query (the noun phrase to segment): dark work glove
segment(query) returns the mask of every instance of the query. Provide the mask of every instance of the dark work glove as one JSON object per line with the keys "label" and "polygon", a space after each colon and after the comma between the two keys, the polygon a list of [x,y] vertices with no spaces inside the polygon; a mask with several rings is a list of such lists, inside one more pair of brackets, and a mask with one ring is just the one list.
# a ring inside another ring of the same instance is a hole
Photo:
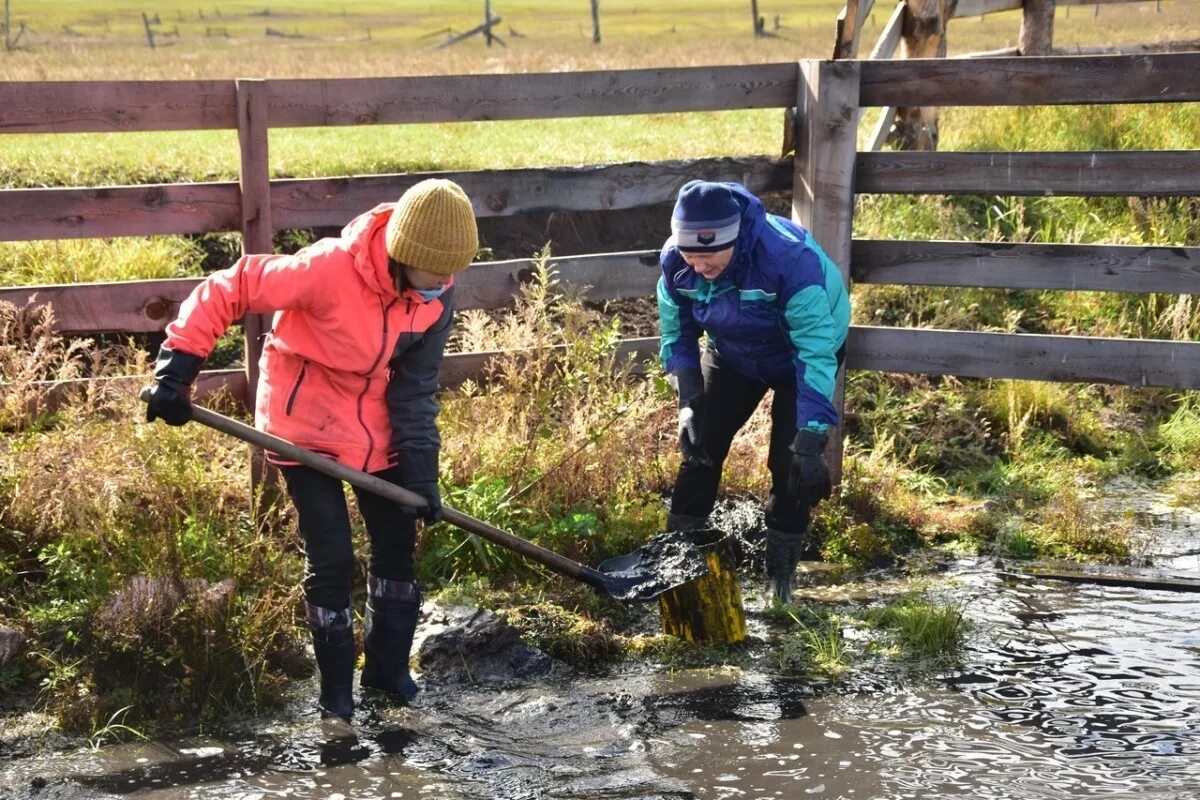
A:
{"label": "dark work glove", "polygon": [[821,500],[830,496],[832,489],[828,465],[824,455],[827,439],[827,434],[807,429],[799,429],[790,448],[793,453],[788,479],[788,492],[795,498],[798,505],[809,509]]}
{"label": "dark work glove", "polygon": [[703,378],[699,369],[688,369],[670,376],[670,381],[678,393],[679,405],[678,437],[680,449],[685,461],[708,465],[712,463],[702,440],[700,415],[703,408]]}
{"label": "dark work glove", "polygon": [[765,559],[767,575],[772,581],[775,598],[781,603],[787,603],[791,601],[792,579],[797,564],[812,542],[812,537],[809,532],[799,533],[788,533],[768,527],[767,532]]}
{"label": "dark work glove", "polygon": [[434,449],[402,451],[399,455],[399,485],[419,495],[426,501],[426,505],[419,507],[401,505],[402,513],[422,519],[427,523],[433,523],[442,519],[442,506],[437,482],[438,466],[438,450]]}
{"label": "dark work glove", "polygon": [[151,391],[147,407],[146,419],[149,423],[160,418],[169,425],[178,426],[186,424],[192,417],[191,386],[199,372],[204,360],[200,357],[180,351],[173,351],[163,345],[156,366],[155,376],[157,383]]}

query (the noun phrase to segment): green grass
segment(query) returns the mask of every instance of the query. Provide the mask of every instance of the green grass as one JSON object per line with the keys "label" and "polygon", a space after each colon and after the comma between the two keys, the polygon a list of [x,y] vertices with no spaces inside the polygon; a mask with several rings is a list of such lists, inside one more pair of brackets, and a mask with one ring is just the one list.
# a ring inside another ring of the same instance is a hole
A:
{"label": "green grass", "polygon": [[893,651],[901,658],[914,661],[943,662],[957,657],[963,636],[970,626],[960,606],[953,603],[945,604],[920,595],[910,595],[871,611],[865,616],[868,623],[891,634]]}

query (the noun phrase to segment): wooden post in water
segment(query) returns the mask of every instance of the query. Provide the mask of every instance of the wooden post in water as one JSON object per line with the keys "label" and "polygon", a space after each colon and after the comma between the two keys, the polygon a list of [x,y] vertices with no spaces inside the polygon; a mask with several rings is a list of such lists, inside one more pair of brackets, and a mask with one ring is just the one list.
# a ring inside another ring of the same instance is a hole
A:
{"label": "wooden post in water", "polygon": [[659,595],[660,615],[663,632],[693,643],[712,644],[736,644],[746,637],[746,629],[743,604],[736,573],[736,564],[725,543],[726,537],[720,530],[694,532],[699,536],[712,535],[700,545],[709,569],[708,574]]}
{"label": "wooden post in water", "polygon": [[[797,105],[799,123],[794,163],[792,218],[807,228],[839,269],[848,292],[850,285],[850,261],[854,196],[854,173],[859,102],[860,63],[852,60],[826,61],[801,61]],[[844,367],[837,374],[834,403],[841,424],[832,432],[826,453],[834,483],[839,483],[842,472],[842,434],[844,430]]]}
{"label": "wooden post in water", "polygon": [[[240,184],[243,254],[271,253],[273,233],[270,196],[267,105],[267,83],[262,80],[238,79],[236,83],[240,161]],[[263,340],[271,326],[271,315],[248,314],[243,318],[246,380],[246,395],[243,399],[248,409],[254,410]],[[274,504],[279,488],[278,472],[267,463],[263,451],[252,447],[250,482],[256,517],[260,517]]]}
{"label": "wooden post in water", "polygon": [[1055,0],[1024,0],[1022,23],[1019,35],[1018,54],[1024,56],[1043,56],[1052,54],[1055,9]]}

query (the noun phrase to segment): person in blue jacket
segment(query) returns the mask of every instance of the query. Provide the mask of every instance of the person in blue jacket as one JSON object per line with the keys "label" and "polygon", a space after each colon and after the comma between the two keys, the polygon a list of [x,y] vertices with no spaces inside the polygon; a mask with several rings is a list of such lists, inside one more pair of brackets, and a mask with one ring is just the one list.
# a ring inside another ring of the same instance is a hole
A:
{"label": "person in blue jacket", "polygon": [[[672,495],[668,517],[668,530],[690,530],[704,526],[715,503],[723,464],[735,434],[748,420],[768,390],[772,390],[772,429],[767,463],[772,480],[766,511],[766,565],[777,599],[790,601],[792,575],[801,555],[817,551],[809,526],[812,508],[832,491],[825,451],[829,430],[839,423],[833,400],[837,371],[843,362],[850,315],[849,299],[838,268],[804,227],[766,211],[762,201],[740,184],[692,180],[680,189],[671,220],[672,235],[662,247],[657,297],[661,331],[660,359],[679,398],[679,442],[683,457]],[[702,357],[699,344],[702,332],[708,340]]]}

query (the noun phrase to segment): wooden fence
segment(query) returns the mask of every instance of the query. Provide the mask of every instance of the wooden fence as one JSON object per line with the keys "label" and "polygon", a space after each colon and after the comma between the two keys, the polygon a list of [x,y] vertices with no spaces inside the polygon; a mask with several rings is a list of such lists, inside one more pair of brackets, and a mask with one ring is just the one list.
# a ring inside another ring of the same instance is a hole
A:
{"label": "wooden fence", "polygon": [[[241,145],[241,181],[230,182],[0,191],[0,241],[242,231],[246,251],[265,252],[275,229],[340,225],[377,202],[394,200],[404,188],[431,173],[335,178],[268,180],[267,128],[545,118],[796,107],[795,156],[679,161],[437,173],[463,184],[481,218],[532,212],[628,209],[668,202],[687,179],[738,180],[758,192],[792,192],[793,216],[812,231],[843,271],[845,282],[1192,294],[1200,284],[1200,248],[852,239],[855,193],[969,193],[1017,195],[1200,195],[1200,152],[856,152],[856,124],[862,107],[1190,102],[1200,101],[1200,52],[1161,55],[892,61],[819,60],[763,65],[542,74],[323,80],[0,83],[0,134],[237,128]],[[847,344],[848,369],[1188,388],[1200,388],[1200,343],[855,326]],[[63,334],[158,331],[169,322],[197,279],[0,288],[0,301],[53,303]],[[650,297],[659,273],[654,252],[627,252],[557,259],[562,281],[588,287],[593,298]],[[528,261],[479,264],[464,274],[456,298],[463,308],[496,308],[508,303],[524,277]],[[242,396],[251,395],[263,321],[247,320],[248,372],[206,373],[203,385],[230,385]],[[471,353],[447,357],[444,384],[479,375],[491,354]],[[621,349],[642,358],[654,355],[657,339],[625,340]]]}
{"label": "wooden fence", "polygon": [[[1127,4],[1146,0],[899,0],[889,14],[867,59],[946,57],[949,20],[967,17],[979,17],[1006,11],[1021,10],[1022,16],[1017,46],[963,55],[967,58],[986,57],[1067,55],[1166,52],[1200,49],[1200,40],[1170,41],[1133,45],[1059,49],[1053,47],[1055,7],[1066,6],[1068,15],[1072,6],[1091,4],[1098,13],[1099,4]],[[937,108],[929,106],[881,108],[864,149],[876,151],[889,141],[901,149],[936,150],[938,134]],[[833,55],[835,59],[858,58],[863,43],[865,23],[874,9],[875,0],[847,0],[837,19]]]}

